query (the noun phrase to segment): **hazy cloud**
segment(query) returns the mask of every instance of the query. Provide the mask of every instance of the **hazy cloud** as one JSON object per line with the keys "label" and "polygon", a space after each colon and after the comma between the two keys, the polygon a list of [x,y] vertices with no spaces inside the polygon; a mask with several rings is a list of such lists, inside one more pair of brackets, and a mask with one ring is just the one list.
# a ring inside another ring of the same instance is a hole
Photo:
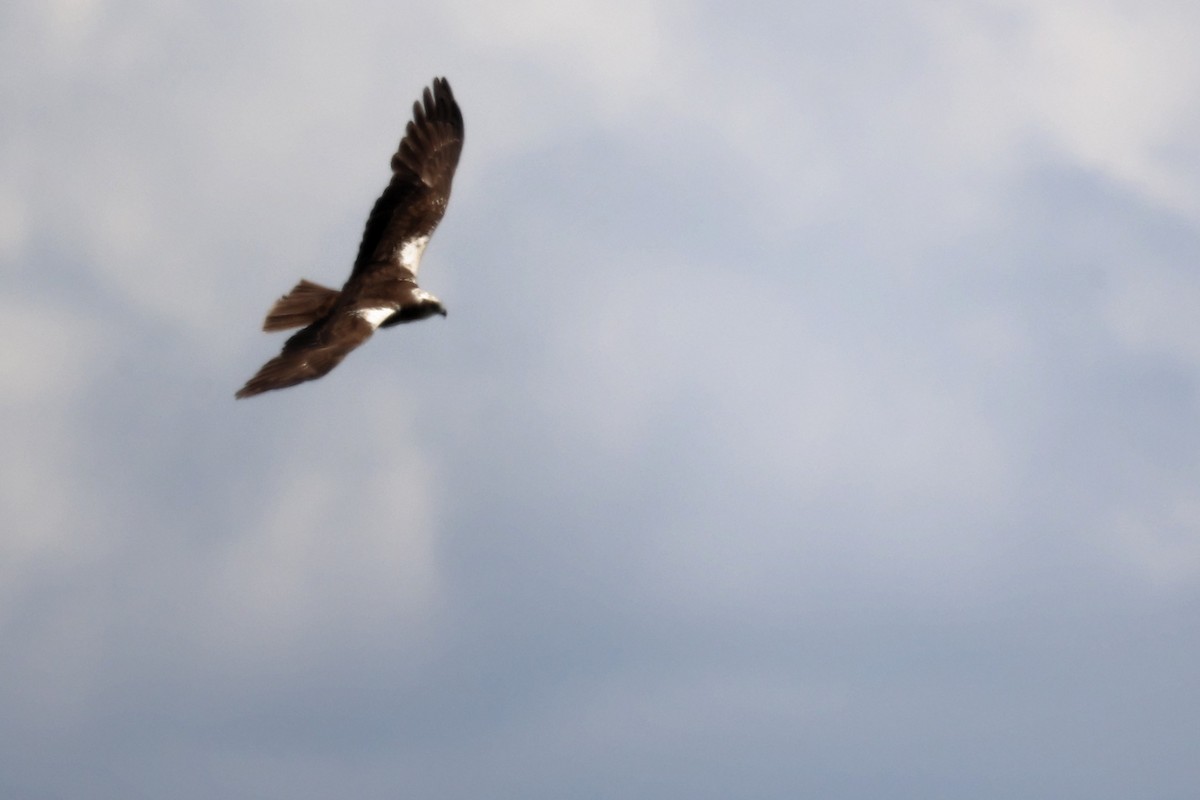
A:
{"label": "hazy cloud", "polygon": [[[1,10],[0,259],[6,278],[0,351],[0,793],[17,797],[656,797],[1188,797],[1195,786],[1196,590],[1200,576],[1197,278],[1200,212],[1199,14],[1186,2],[759,3],[731,14],[704,2],[321,5],[57,2]],[[300,276],[336,284],[344,275],[414,98],[435,74],[448,74],[467,114],[467,144],[450,212],[426,258],[421,281],[448,302],[450,317],[382,335],[321,382],[237,404],[231,393],[280,343],[257,331],[262,313]]]}

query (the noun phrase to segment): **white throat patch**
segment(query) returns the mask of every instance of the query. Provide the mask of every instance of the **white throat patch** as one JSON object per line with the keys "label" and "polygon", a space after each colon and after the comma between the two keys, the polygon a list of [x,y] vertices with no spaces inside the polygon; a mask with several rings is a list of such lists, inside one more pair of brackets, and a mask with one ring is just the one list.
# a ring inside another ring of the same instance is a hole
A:
{"label": "white throat patch", "polygon": [[429,235],[424,235],[405,240],[398,249],[396,255],[401,265],[407,269],[416,277],[422,255],[429,240]]}
{"label": "white throat patch", "polygon": [[358,309],[352,312],[371,325],[373,329],[377,329],[382,323],[397,310],[391,307],[372,307]]}

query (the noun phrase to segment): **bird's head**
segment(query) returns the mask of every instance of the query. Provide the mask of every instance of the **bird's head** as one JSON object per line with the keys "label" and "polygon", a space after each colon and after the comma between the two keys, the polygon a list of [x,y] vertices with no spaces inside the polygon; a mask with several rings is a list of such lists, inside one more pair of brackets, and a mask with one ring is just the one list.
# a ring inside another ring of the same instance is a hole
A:
{"label": "bird's head", "polygon": [[431,294],[419,289],[414,295],[415,301],[401,306],[387,321],[383,323],[382,327],[390,327],[400,324],[423,320],[436,315],[447,316],[447,312],[440,300]]}
{"label": "bird's head", "polygon": [[419,288],[414,294],[415,298],[418,302],[416,309],[420,319],[424,319],[436,315],[447,316],[447,311],[439,299],[430,293]]}

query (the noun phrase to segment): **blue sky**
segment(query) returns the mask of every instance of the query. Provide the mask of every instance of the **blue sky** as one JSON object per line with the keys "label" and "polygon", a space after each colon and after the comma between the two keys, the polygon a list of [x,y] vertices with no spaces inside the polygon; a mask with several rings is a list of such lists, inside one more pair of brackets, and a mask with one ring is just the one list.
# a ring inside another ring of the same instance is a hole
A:
{"label": "blue sky", "polygon": [[[52,0],[0,10],[0,261],[6,278],[0,300],[0,795],[36,800],[286,798],[1193,798],[1200,784],[1200,633],[1200,8],[1189,2],[1034,0],[720,4],[654,0],[295,4]],[[467,140],[449,212],[424,258],[421,283],[445,301],[450,316],[384,332],[318,383],[235,403],[232,394],[281,343],[258,329],[268,305],[298,280],[342,281],[415,97],[440,74],[449,76],[466,116]]]}

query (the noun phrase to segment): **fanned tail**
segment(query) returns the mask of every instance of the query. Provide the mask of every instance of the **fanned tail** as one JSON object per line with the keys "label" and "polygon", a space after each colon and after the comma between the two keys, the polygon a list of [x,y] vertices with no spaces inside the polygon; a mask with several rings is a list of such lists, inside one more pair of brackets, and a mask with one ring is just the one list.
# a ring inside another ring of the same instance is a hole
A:
{"label": "fanned tail", "polygon": [[279,299],[270,310],[263,323],[263,330],[268,332],[306,326],[326,315],[336,303],[340,295],[339,291],[302,279],[290,292]]}

